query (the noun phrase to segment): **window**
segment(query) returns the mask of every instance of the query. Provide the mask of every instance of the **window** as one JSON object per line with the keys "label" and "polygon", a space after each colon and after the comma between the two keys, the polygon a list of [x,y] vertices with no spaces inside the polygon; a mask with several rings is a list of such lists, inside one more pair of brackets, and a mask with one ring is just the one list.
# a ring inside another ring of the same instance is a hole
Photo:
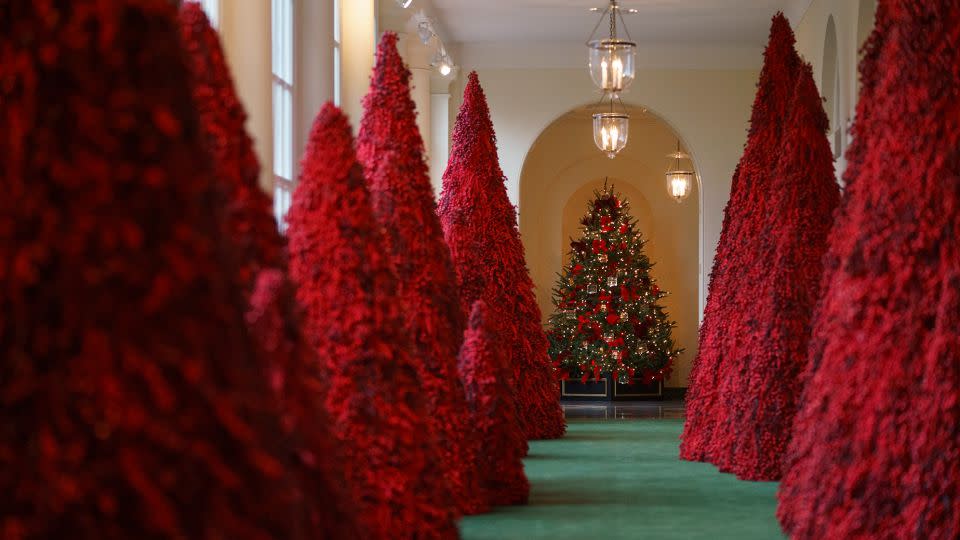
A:
{"label": "window", "polygon": [[281,232],[286,228],[284,218],[290,206],[294,187],[293,178],[294,163],[293,140],[293,92],[294,78],[293,67],[294,63],[293,54],[294,35],[293,16],[293,0],[271,0],[272,8],[272,67],[273,137],[274,141],[273,162],[274,184],[274,210]]}
{"label": "window", "polygon": [[341,103],[341,15],[340,4],[341,0],[333,0],[333,30],[334,34],[333,45],[333,89],[334,103],[339,107]]}

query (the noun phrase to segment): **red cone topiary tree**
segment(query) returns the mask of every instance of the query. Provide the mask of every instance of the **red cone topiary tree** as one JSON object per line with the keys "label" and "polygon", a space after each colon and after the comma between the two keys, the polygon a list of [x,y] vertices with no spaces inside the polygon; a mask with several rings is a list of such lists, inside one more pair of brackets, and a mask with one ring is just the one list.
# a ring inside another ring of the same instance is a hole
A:
{"label": "red cone topiary tree", "polygon": [[340,464],[342,460],[338,445],[330,430],[329,419],[323,407],[324,384],[316,354],[303,337],[301,329],[302,314],[295,297],[295,287],[280,270],[268,269],[259,273],[246,317],[247,323],[254,336],[262,357],[270,359],[268,381],[281,402],[281,422],[283,429],[297,442],[290,467],[295,476],[297,494],[303,502],[304,524],[297,534],[304,538],[313,538],[317,531],[323,531],[326,539],[353,539],[361,536],[348,500],[350,495],[344,487],[346,481]]}
{"label": "red cone topiary tree", "polygon": [[311,530],[324,529],[331,538],[353,536],[352,521],[340,504],[343,475],[329,465],[335,461],[335,444],[328,424],[318,411],[322,403],[322,391],[317,370],[315,353],[305,341],[300,328],[301,317],[296,308],[295,290],[286,276],[285,242],[273,217],[271,201],[258,185],[260,167],[253,148],[253,143],[244,126],[247,116],[235,90],[218,35],[197,2],[184,2],[180,8],[179,18],[182,39],[192,80],[192,90],[206,147],[212,159],[225,211],[223,242],[231,244],[238,285],[249,298],[247,321],[271,373],[271,382],[284,408],[284,428],[299,440],[300,448],[293,458],[293,467],[301,483]]}
{"label": "red cone topiary tree", "polygon": [[686,419],[680,450],[680,457],[687,460],[712,461],[714,455],[723,454],[725,441],[715,439],[716,426],[726,423],[727,401],[733,399],[732,389],[723,382],[732,379],[734,373],[741,374],[746,362],[735,356],[746,329],[741,319],[743,305],[751,302],[753,290],[749,283],[741,279],[744,267],[751,264],[763,218],[767,211],[771,179],[780,154],[784,121],[795,87],[800,60],[794,48],[795,38],[783,13],[777,13],[772,20],[770,36],[751,117],[751,124],[746,147],[734,177],[711,277],[703,323],[700,330],[699,350],[693,366],[686,403]]}
{"label": "red cone topiary tree", "polygon": [[302,164],[302,174],[287,218],[291,275],[298,286],[297,296],[306,313],[306,332],[320,358],[325,385],[326,407],[344,454],[342,464],[365,538],[456,538],[455,510],[442,476],[420,387],[419,373],[402,318],[404,312],[391,266],[373,213],[361,168],[355,157],[349,124],[339,109],[327,103],[315,121]]}
{"label": "red cone topiary tree", "polygon": [[4,538],[145,539],[178,538],[295,539],[301,510],[286,469],[291,447],[278,422],[279,413],[245,325],[234,271],[221,254],[219,213],[213,204],[216,184],[208,169],[179,40],[175,8],[166,0],[76,0],[66,3],[7,1],[0,9],[0,187],[0,346],[0,396],[4,418],[0,428],[0,525]]}
{"label": "red cone topiary tree", "polygon": [[503,333],[500,337],[507,352],[510,371],[502,376],[509,378],[516,397],[520,423],[529,439],[557,438],[563,436],[565,425],[555,376],[547,357],[548,342],[541,325],[541,315],[536,302],[519,235],[515,211],[507,196],[504,177],[498,162],[495,136],[484,94],[475,72],[470,74],[464,95],[464,100],[455,124],[449,163],[443,178],[443,188],[438,211],[458,276],[462,312],[467,313],[475,301],[481,299],[496,308],[491,315]]}
{"label": "red cone topiary tree", "polygon": [[218,35],[197,2],[183,2],[179,16],[183,46],[188,54],[188,64],[192,79],[193,98],[199,112],[204,141],[213,161],[214,170],[221,185],[226,211],[224,236],[236,247],[237,260],[235,264],[240,283],[247,296],[252,294],[258,272],[265,268],[285,268],[284,241],[278,230],[269,198],[260,188],[258,182],[260,166],[253,148],[253,142],[244,127],[247,115],[237,95]]}
{"label": "red cone topiary tree", "polygon": [[476,441],[469,420],[463,388],[456,371],[456,358],[463,335],[463,319],[460,309],[455,273],[443,235],[423,153],[423,144],[416,122],[415,106],[410,96],[410,74],[396,49],[397,35],[389,31],[381,38],[369,92],[364,100],[364,112],[357,140],[357,157],[364,167],[375,217],[384,229],[389,254],[398,279],[398,293],[403,306],[407,328],[423,367],[420,377],[429,416],[436,434],[445,477],[461,511],[468,514],[479,513],[485,506],[475,471]]}
{"label": "red cone topiary tree", "polygon": [[786,532],[794,539],[882,538],[947,540],[960,537],[960,327],[960,108],[960,4],[956,0],[893,0],[879,3],[876,28],[867,45],[861,71],[863,86],[856,118],[847,187],[826,260],[829,280],[815,320],[806,389],[798,412],[786,470],[780,489],[778,516]]}
{"label": "red cone topiary tree", "polygon": [[826,134],[828,122],[810,65],[804,63],[800,69],[790,113],[786,118],[782,149],[770,186],[768,208],[775,209],[760,217],[764,222],[753,251],[753,262],[744,276],[752,286],[753,302],[744,302],[743,335],[739,348],[732,357],[746,364],[742,372],[732,371],[725,385],[739,390],[728,397],[726,423],[720,426],[715,438],[727,441],[724,463],[742,479],[775,481],[780,479],[797,403],[802,387],[800,376],[806,364],[812,314],[821,289],[822,263],[834,212],[839,202],[839,188],[835,179],[832,152]]}
{"label": "red cone topiary tree", "polygon": [[526,504],[529,492],[529,483],[524,472],[522,458],[527,454],[527,441],[516,420],[517,410],[512,390],[501,374],[508,369],[504,352],[496,337],[498,333],[486,305],[482,300],[474,302],[459,359],[459,372],[465,387],[472,414],[474,427],[481,440],[481,453],[477,465],[481,478],[481,491],[490,506]]}

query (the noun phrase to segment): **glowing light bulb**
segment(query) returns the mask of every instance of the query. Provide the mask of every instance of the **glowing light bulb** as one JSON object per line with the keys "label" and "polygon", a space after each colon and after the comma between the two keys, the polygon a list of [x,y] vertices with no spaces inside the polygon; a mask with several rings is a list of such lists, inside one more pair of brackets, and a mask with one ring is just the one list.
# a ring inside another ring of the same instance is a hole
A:
{"label": "glowing light bulb", "polygon": [[440,64],[439,68],[439,72],[442,76],[446,76],[450,74],[452,70],[452,68],[449,64],[449,63],[444,61],[444,62]]}
{"label": "glowing light bulb", "polygon": [[613,61],[611,67],[612,74],[611,75],[612,82],[610,90],[621,90],[623,83],[623,65],[622,60],[617,56]]}

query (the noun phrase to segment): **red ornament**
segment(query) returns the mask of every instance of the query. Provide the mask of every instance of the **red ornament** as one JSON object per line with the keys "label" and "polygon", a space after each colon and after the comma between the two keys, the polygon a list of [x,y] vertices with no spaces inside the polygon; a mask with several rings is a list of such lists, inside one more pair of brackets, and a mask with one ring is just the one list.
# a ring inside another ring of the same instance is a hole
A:
{"label": "red ornament", "polygon": [[960,447],[957,440],[960,421],[960,253],[957,241],[960,230],[960,49],[949,44],[960,40],[960,6],[953,0],[897,0],[878,3],[875,28],[865,47],[860,70],[862,85],[846,173],[846,188],[825,259],[824,289],[814,319],[804,393],[797,412],[779,497],[778,517],[788,536],[797,540],[845,538],[960,539]]}
{"label": "red ornament", "polygon": [[771,191],[770,186],[782,147],[783,129],[801,60],[794,47],[795,39],[788,22],[781,12],[773,18],[770,36],[751,119],[751,128],[744,153],[735,172],[710,281],[708,298],[700,333],[698,353],[693,365],[686,399],[687,417],[681,443],[681,459],[707,462],[712,459],[711,447],[717,425],[727,413],[725,399],[719,399],[717,389],[729,369],[736,369],[742,362],[726,362],[728,337],[741,331],[739,326],[731,327],[731,321],[738,319],[755,292],[753,285],[743,286],[739,280],[742,267],[747,266],[756,255],[751,249],[760,233],[761,218],[767,211],[766,198]]}
{"label": "red ornament", "polygon": [[381,37],[369,93],[364,99],[364,112],[357,141],[357,158],[362,163],[369,184],[374,215],[385,230],[389,257],[398,277],[398,292],[404,311],[408,334],[412,337],[421,370],[419,376],[427,403],[428,415],[433,424],[446,480],[461,512],[472,515],[488,508],[477,483],[474,454],[477,450],[467,415],[467,405],[455,362],[462,338],[464,322],[460,309],[455,273],[443,235],[423,154],[423,145],[416,122],[416,114],[409,87],[410,73],[397,52],[397,35],[388,31]]}
{"label": "red ornament", "polygon": [[455,514],[438,460],[419,378],[422,369],[416,356],[412,354],[394,274],[375,219],[361,169],[355,158],[349,124],[339,109],[328,103],[320,112],[314,124],[301,167],[302,172],[287,219],[291,255],[289,272],[298,286],[297,298],[306,311],[306,332],[320,357],[327,408],[344,456],[342,462],[355,511],[362,517],[363,537],[376,538],[421,536],[456,538]]}
{"label": "red ornament", "polygon": [[572,268],[572,273],[574,274],[578,274],[583,271],[584,268],[583,265],[578,263]]}
{"label": "red ornament", "polygon": [[626,223],[625,223],[620,225],[619,232],[621,234],[625,234],[628,232],[629,228],[628,224]]}
{"label": "red ornament", "polygon": [[615,313],[611,313],[607,315],[606,320],[608,324],[616,324],[620,319],[619,315]]}
{"label": "red ornament", "polygon": [[[513,370],[512,384],[517,398],[521,423],[528,438],[555,438],[564,435],[565,423],[556,386],[556,378],[546,356],[548,343],[541,325],[541,315],[533,293],[533,284],[527,270],[516,221],[516,213],[507,196],[503,173],[498,164],[494,132],[485,98],[476,73],[471,73],[464,94],[464,100],[455,125],[449,163],[443,179],[443,188],[438,210],[461,286],[461,308],[465,313],[477,299],[483,299],[494,311],[493,316],[499,318],[496,327],[503,329],[502,340],[509,356],[508,361]],[[485,239],[478,248],[477,238]]]}
{"label": "red ornament", "polygon": [[[483,499],[488,507],[527,503],[529,484],[525,475],[522,459],[527,453],[526,437],[519,425],[514,397],[508,381],[511,368],[507,365],[505,352],[498,344],[496,330],[488,309],[481,300],[474,304],[462,348],[459,355],[459,370],[466,392],[467,400],[472,410],[472,430],[476,431],[481,444],[477,462],[473,464],[478,470]],[[569,377],[564,373],[560,373],[562,378]]]}

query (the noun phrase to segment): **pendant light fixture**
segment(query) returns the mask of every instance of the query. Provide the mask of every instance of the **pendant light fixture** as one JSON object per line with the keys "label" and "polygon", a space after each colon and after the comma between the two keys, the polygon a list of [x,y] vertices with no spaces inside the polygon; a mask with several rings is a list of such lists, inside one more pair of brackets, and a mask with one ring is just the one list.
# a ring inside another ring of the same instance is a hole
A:
{"label": "pendant light fixture", "polygon": [[668,155],[672,162],[670,167],[666,174],[667,187],[668,193],[676,202],[681,203],[691,194],[693,185],[694,172],[687,170],[681,168],[680,159],[689,159],[689,155],[681,151],[679,139],[678,138],[676,151]]}
{"label": "pendant light fixture", "polygon": [[[635,69],[637,46],[635,42],[631,39],[622,15],[622,9],[617,0],[610,0],[609,4],[602,12],[601,17],[590,36],[587,43],[589,51],[589,67],[591,76],[594,82],[604,93],[608,93],[616,97],[630,86],[635,77]],[[594,39],[597,30],[604,21],[608,21],[608,38]],[[622,39],[617,36],[618,18],[628,39]],[[627,13],[637,13],[636,9],[628,9]],[[601,8],[594,8],[590,10],[597,13]]]}
{"label": "pendant light fixture", "polygon": [[608,112],[593,113],[593,133],[595,145],[612,160],[627,144],[629,132],[629,115],[625,112],[615,112],[613,96],[611,96]]}

